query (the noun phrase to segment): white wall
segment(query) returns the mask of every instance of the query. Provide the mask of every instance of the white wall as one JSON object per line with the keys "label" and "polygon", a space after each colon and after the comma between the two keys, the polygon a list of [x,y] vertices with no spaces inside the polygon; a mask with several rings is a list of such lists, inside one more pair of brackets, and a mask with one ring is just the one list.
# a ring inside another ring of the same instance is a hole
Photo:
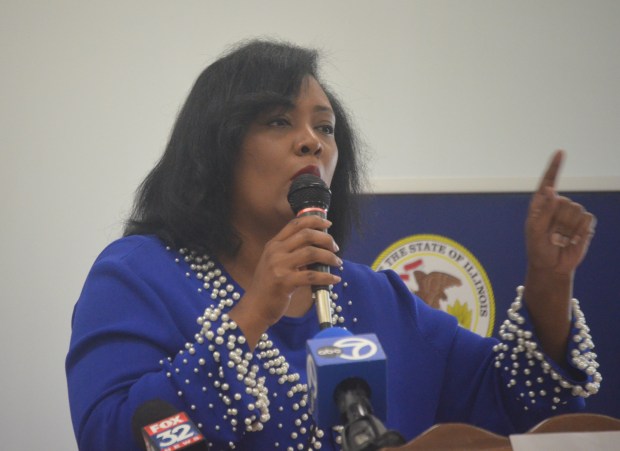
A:
{"label": "white wall", "polygon": [[3,449],[75,450],[69,416],[63,364],[70,333],[70,314],[90,265],[104,245],[118,236],[135,188],[163,150],[174,116],[198,73],[228,45],[244,37],[271,35],[326,49],[326,77],[350,107],[374,157],[370,174],[381,190],[396,180],[399,187],[502,186],[500,177],[529,190],[554,148],[568,148],[569,158],[563,175],[576,187],[620,189],[620,53],[620,2],[563,0],[501,1],[351,1],[319,0],[304,2],[290,0],[236,1],[54,1],[0,0],[0,185],[1,189],[0,254],[1,299],[0,350],[2,356],[0,434]]}

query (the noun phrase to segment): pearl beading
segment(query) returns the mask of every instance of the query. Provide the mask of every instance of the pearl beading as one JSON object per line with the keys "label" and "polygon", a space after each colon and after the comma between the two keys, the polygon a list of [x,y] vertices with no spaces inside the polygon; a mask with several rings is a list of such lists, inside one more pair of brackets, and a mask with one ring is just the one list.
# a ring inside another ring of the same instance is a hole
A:
{"label": "pearl beading", "polygon": [[[496,354],[494,367],[503,369],[508,380],[507,386],[518,391],[518,399],[523,403],[523,407],[526,411],[538,402],[551,403],[551,409],[556,410],[558,404],[566,404],[571,396],[578,396],[586,398],[599,392],[602,376],[598,371],[599,365],[593,352],[594,344],[583,314],[576,299],[571,299],[572,321],[571,339],[569,345],[572,366],[584,372],[588,376],[584,382],[569,381],[558,371],[556,366],[548,361],[546,355],[540,350],[532,330],[527,328],[529,323],[526,319],[527,311],[520,312],[523,306],[522,300],[524,287],[519,285],[516,298],[508,310],[508,317],[500,327],[499,334],[502,341],[493,347]],[[520,386],[515,378],[521,372],[525,378],[525,384]],[[553,393],[548,393],[549,377],[553,382]]]}
{"label": "pearl beading", "polygon": [[[275,377],[279,385],[287,385],[286,396],[294,413],[298,415],[294,420],[295,430],[290,435],[290,442],[296,446],[287,446],[285,450],[321,449],[325,432],[315,426],[308,410],[309,404],[307,383],[299,383],[301,377],[299,373],[290,371],[289,363],[269,338],[267,333],[262,334],[254,352],[250,352],[245,339],[235,322],[229,318],[227,313],[241,297],[227,278],[208,255],[200,256],[187,249],[180,249],[179,253],[192,271],[185,274],[189,279],[193,274],[203,285],[197,289],[201,293],[206,292],[213,302],[197,320],[201,329],[195,336],[195,343],[186,343],[180,354],[187,352],[191,355],[196,354],[196,346],[206,345],[219,367],[213,386],[220,391],[219,398],[228,406],[223,419],[229,421],[232,432],[237,432],[239,426],[243,427],[245,432],[255,432],[263,430],[265,424],[271,419],[269,391],[265,383],[267,377]],[[342,307],[336,304],[338,295],[330,290],[332,314],[332,324],[343,324]],[[244,385],[235,391],[230,382],[233,370],[236,381]],[[340,428],[335,426],[335,444],[341,444]],[[258,376],[261,366],[269,376]],[[284,444],[274,441],[274,448],[279,448]],[[199,359],[199,365],[206,365],[205,359]],[[281,405],[276,409],[280,413],[285,410]],[[235,444],[231,441],[228,448],[235,449]],[[271,397],[276,400],[278,393],[273,392]],[[282,430],[283,424],[278,422],[277,428]],[[248,402],[244,394],[253,398]],[[209,404],[209,408],[213,409],[215,405]],[[192,404],[191,409],[195,410],[196,406]],[[343,281],[344,288],[349,285]],[[177,396],[183,396],[182,390]],[[176,258],[178,264],[182,259]],[[194,372],[199,372],[197,367]]]}

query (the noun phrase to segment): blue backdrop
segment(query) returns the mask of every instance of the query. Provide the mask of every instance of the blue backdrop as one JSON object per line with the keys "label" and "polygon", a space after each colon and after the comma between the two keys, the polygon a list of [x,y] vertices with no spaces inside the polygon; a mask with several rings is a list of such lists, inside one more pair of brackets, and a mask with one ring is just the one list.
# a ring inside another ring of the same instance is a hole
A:
{"label": "blue backdrop", "polygon": [[[344,255],[347,259],[371,265],[382,251],[398,240],[414,234],[433,234],[445,236],[463,245],[477,258],[488,274],[495,295],[496,315],[494,334],[505,317],[505,313],[515,294],[515,287],[523,283],[526,261],[523,230],[530,194],[386,194],[364,196],[362,204],[363,231],[354,234],[345,249]],[[596,192],[592,193],[567,193],[569,197],[582,204],[598,218],[598,225],[588,255],[577,271],[574,294],[579,300],[592,333],[603,379],[600,393],[588,399],[588,411],[620,417],[620,192]]]}

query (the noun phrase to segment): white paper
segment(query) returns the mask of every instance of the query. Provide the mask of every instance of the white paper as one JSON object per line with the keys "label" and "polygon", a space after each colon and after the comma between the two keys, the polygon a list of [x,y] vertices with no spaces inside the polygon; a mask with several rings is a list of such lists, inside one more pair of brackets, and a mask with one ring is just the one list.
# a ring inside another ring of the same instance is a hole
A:
{"label": "white paper", "polygon": [[511,445],[514,451],[530,451],[534,450],[538,451],[542,450],[549,451],[589,451],[593,450],[600,451],[616,451],[620,450],[620,431],[606,431],[602,432],[580,432],[558,433],[534,433],[514,435],[510,435],[510,439]]}

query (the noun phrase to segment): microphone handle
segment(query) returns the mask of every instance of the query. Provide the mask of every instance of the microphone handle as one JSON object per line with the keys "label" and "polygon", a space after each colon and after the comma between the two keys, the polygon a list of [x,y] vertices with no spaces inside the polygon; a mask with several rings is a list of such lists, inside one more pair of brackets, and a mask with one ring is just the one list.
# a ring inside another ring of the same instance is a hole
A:
{"label": "microphone handle", "polygon": [[[325,329],[333,326],[332,323],[332,318],[331,299],[329,286],[323,285],[312,285],[312,296],[315,303],[320,328]],[[319,207],[307,207],[298,212],[297,217],[310,216],[318,216],[324,219],[327,217],[327,210]],[[310,264],[310,269],[321,272],[330,273],[330,268],[326,265],[316,263],[311,265]],[[322,231],[327,232],[327,230]]]}

